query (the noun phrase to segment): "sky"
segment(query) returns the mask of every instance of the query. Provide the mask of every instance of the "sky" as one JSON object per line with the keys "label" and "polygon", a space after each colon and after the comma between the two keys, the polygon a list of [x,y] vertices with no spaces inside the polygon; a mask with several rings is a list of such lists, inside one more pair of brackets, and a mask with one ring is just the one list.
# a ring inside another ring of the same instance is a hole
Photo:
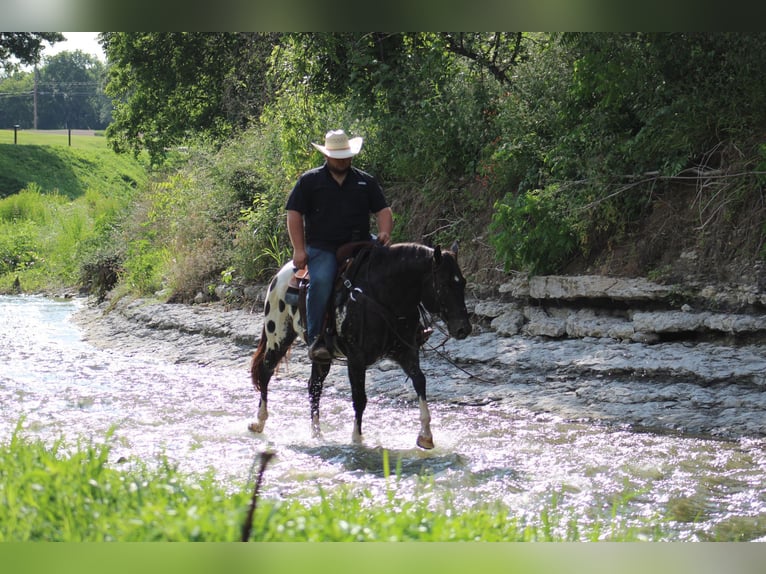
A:
{"label": "sky", "polygon": [[44,56],[51,56],[64,51],[72,51],[79,50],[97,57],[103,62],[105,58],[103,51],[97,40],[98,32],[61,32],[66,37],[67,41],[58,42],[52,47],[46,43],[46,46],[43,53]]}

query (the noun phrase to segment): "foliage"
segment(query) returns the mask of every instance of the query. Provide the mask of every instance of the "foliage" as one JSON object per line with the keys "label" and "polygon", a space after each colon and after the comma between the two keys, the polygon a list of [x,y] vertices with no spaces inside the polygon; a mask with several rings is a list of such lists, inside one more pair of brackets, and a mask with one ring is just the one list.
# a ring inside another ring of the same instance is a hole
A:
{"label": "foliage", "polygon": [[0,122],[0,126],[10,129],[17,125],[23,128],[32,128],[33,121],[34,75],[28,72],[17,72],[4,78],[0,78]]}
{"label": "foliage", "polygon": [[491,230],[498,233],[493,233],[493,243],[507,270],[512,269],[527,269],[534,274],[545,274],[555,272],[563,266],[577,250],[578,244],[574,226],[574,218],[565,212],[566,204],[558,186],[551,186],[543,190],[531,190],[519,195],[510,194],[496,204]]}
{"label": "foliage", "polygon": [[111,120],[111,100],[102,92],[107,68],[98,58],[78,50],[73,52],[65,52],[45,58],[41,65],[32,71],[18,71],[5,77],[0,77],[0,126],[7,128],[17,125],[22,129],[105,129]]}
{"label": "foliage", "polygon": [[[722,260],[763,258],[766,230],[760,167],[766,120],[766,96],[759,88],[766,64],[756,57],[766,46],[766,34],[686,33],[358,33],[107,33],[102,37],[110,60],[109,85],[117,110],[108,134],[112,149],[137,153],[147,150],[157,170],[117,232],[98,236],[109,248],[88,237],[89,267],[139,274],[143,288],[168,287],[183,301],[223,278],[232,283],[264,280],[291,254],[283,217],[284,200],[299,174],[322,160],[309,143],[321,140],[326,130],[339,127],[366,140],[356,164],[379,178],[395,213],[395,240],[428,240],[444,244],[460,238],[469,271],[492,270],[499,261],[507,269],[549,273],[595,265],[623,245],[636,245],[631,235],[650,228],[651,220],[666,204],[681,204],[690,183],[699,187],[684,207],[689,222],[683,245]],[[32,182],[70,197],[79,197],[89,185],[75,183],[95,171],[86,159],[61,158],[75,166],[69,174],[61,168],[59,154],[29,159],[30,150],[5,149],[0,155],[0,189],[8,195]],[[642,254],[641,269],[649,271],[661,250]],[[695,179],[701,174],[715,174],[716,179]],[[55,169],[57,179],[45,179]]]}
{"label": "foliage", "polygon": [[0,32],[0,68],[14,70],[18,64],[12,60],[17,59],[19,64],[30,65],[36,64],[39,60],[43,49],[43,41],[52,44],[66,39],[61,32]]}
{"label": "foliage", "polygon": [[207,292],[224,276],[229,285],[266,280],[292,256],[287,235],[284,207],[290,183],[280,156],[280,131],[264,129],[250,129],[217,150],[204,147],[190,149],[184,162],[172,170],[158,172],[149,188],[142,193],[133,212],[132,221],[123,239],[128,242],[144,239],[159,247],[170,245],[172,254],[162,272],[174,299],[189,301],[200,291]]}
{"label": "foliage", "polygon": [[[545,73],[522,76],[522,85],[539,95],[547,85],[547,94],[541,97],[547,107],[535,112],[524,102],[525,113],[502,105],[501,118],[509,114],[496,149],[487,165],[512,188],[507,193],[522,196],[532,190],[561,185],[570,191],[559,199],[567,204],[563,209],[576,216],[578,251],[585,258],[618,242],[651,211],[657,176],[672,179],[690,169],[726,169],[735,172],[752,161],[747,156],[730,165],[731,158],[719,152],[733,144],[743,150],[753,149],[766,127],[762,93],[751,90],[765,70],[763,62],[750,56],[766,46],[766,34],[564,34],[530,59],[530,65],[541,72],[536,60],[550,64]],[[552,235],[544,218],[538,233],[519,235],[520,228],[531,223],[515,221],[506,206],[525,202],[510,197],[494,215],[495,230],[501,235],[496,244],[508,246],[521,241],[513,250],[519,258],[508,260],[510,249],[502,253],[507,264],[534,270],[539,260],[532,242]],[[522,101],[512,93],[514,105]],[[556,257],[563,265],[567,258]]]}
{"label": "foliage", "polygon": [[[61,129],[66,128],[89,129],[105,129],[111,121],[111,100],[102,92],[106,74],[106,67],[97,57],[79,51],[65,52],[49,57],[39,71],[38,90],[38,129]],[[27,127],[32,127],[31,118],[28,118]]]}
{"label": "foliage", "polygon": [[[285,38],[273,66],[276,77],[275,84],[281,86],[280,96],[274,104],[285,115],[285,106],[300,113],[295,120],[284,123],[287,133],[296,132],[295,138],[305,149],[310,139],[318,139],[331,126],[342,126],[348,131],[365,136],[365,161],[369,169],[384,181],[422,181],[440,172],[449,175],[464,174],[474,168],[484,140],[491,139],[491,128],[488,124],[496,83],[479,69],[475,69],[457,59],[445,39],[436,34],[346,33],[342,34],[291,34]],[[310,108],[299,102],[312,102]]]}
{"label": "foliage", "polygon": [[[0,541],[96,542],[109,541],[238,541],[249,501],[249,487],[245,485],[232,495],[216,482],[212,471],[201,476],[186,476],[163,456],[152,465],[138,461],[126,462],[122,471],[110,461],[110,432],[102,443],[78,441],[74,446],[57,439],[51,446],[23,437],[20,424],[7,443],[0,446]],[[331,494],[320,490],[319,502],[309,504],[300,501],[259,499],[251,539],[257,541],[516,541],[639,540],[648,535],[660,540],[663,532],[655,525],[640,529],[624,526],[615,512],[595,521],[592,532],[580,532],[558,508],[555,495],[538,520],[517,518],[501,505],[482,505],[466,510],[455,508],[448,498],[434,502],[427,478],[422,479],[422,493],[413,500],[398,500],[396,479],[389,482],[387,502],[375,502],[369,492],[341,488]]]}
{"label": "foliage", "polygon": [[264,65],[273,46],[273,35],[256,33],[150,32],[110,32],[102,34],[104,50],[110,63],[108,83],[105,90],[114,100],[113,121],[106,132],[115,151],[138,153],[145,148],[154,164],[164,160],[167,148],[186,144],[189,138],[220,142],[231,135],[234,128],[245,126],[269,98]]}

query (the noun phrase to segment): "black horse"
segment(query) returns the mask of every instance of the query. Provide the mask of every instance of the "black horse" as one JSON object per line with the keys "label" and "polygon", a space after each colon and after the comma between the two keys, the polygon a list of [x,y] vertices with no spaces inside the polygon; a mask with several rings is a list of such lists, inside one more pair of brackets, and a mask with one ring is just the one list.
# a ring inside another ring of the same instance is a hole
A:
{"label": "black horse", "polygon": [[[334,314],[335,335],[332,346],[335,357],[346,357],[355,417],[352,440],[361,442],[362,418],[367,402],[365,380],[367,367],[385,356],[395,360],[411,379],[419,401],[421,427],[417,440],[418,446],[429,449],[434,447],[430,426],[430,414],[426,400],[426,379],[420,367],[419,348],[422,343],[421,307],[443,319],[451,336],[460,339],[467,337],[472,329],[464,301],[465,281],[457,262],[457,245],[449,252],[413,243],[402,243],[388,247],[370,246],[358,253],[345,273],[343,284],[336,296]],[[286,299],[288,285],[294,271],[292,262],[287,262],[272,280],[266,296],[264,326],[258,347],[253,356],[251,366],[251,379],[260,396],[257,420],[249,425],[250,431],[262,432],[268,415],[267,406],[268,384],[277,366],[297,337],[305,338],[304,322],[297,304],[287,304]],[[319,436],[319,403],[325,379],[329,373],[330,363],[313,362],[308,386],[312,429],[315,436]]]}

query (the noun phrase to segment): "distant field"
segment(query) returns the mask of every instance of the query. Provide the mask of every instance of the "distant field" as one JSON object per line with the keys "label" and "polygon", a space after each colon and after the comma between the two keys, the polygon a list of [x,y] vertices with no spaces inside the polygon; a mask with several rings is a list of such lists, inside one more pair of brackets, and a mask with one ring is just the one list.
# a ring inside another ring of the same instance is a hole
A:
{"label": "distant field", "polygon": [[[18,130],[16,138],[18,145],[33,145],[66,146],[70,146],[70,139],[67,130]],[[71,147],[76,148],[107,148],[106,138],[100,132],[95,132],[92,130],[72,130],[71,137]],[[0,132],[0,144],[14,144],[14,129],[2,129]]]}

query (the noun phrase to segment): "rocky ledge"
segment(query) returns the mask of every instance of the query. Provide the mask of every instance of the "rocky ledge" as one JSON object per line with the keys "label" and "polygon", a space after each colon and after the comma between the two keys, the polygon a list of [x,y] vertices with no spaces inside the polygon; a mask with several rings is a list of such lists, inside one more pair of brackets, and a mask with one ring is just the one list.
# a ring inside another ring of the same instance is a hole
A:
{"label": "rocky ledge", "polygon": [[729,342],[750,342],[766,340],[766,293],[757,286],[735,287],[688,285],[666,285],[639,278],[620,278],[600,276],[517,276],[513,281],[500,285],[495,294],[474,286],[473,311],[478,320],[502,336],[525,335],[558,338],[575,338],[594,337],[646,343],[674,340],[721,340]]}

